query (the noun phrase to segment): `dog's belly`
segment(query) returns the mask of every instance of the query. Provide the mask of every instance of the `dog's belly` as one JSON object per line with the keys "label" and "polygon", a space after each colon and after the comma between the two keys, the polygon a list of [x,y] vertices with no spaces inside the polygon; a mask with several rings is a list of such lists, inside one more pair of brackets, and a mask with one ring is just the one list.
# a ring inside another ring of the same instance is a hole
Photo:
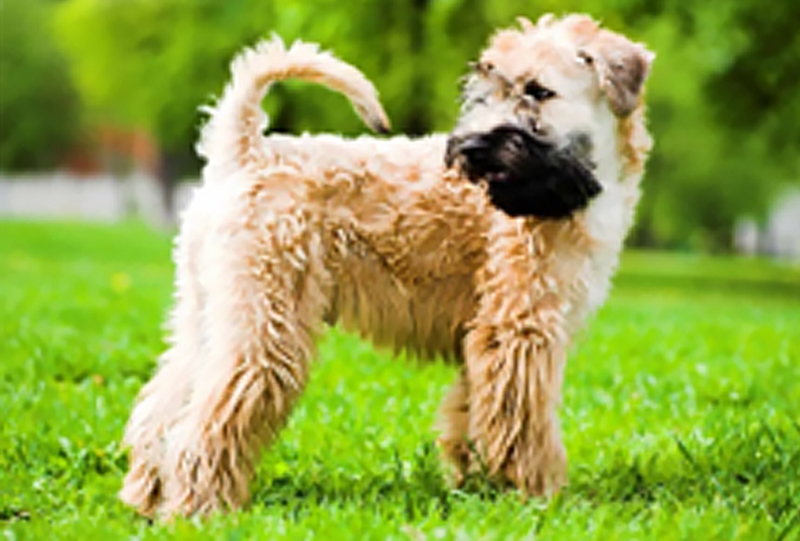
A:
{"label": "dog's belly", "polygon": [[450,276],[417,285],[406,285],[390,272],[379,258],[371,256],[351,256],[343,261],[344,266],[335,281],[331,321],[337,321],[344,329],[357,333],[377,346],[391,348],[396,353],[405,351],[419,358],[430,359],[439,357],[449,360],[461,360],[460,345],[465,323],[472,318],[475,308],[475,297],[472,285],[472,276],[464,274]]}

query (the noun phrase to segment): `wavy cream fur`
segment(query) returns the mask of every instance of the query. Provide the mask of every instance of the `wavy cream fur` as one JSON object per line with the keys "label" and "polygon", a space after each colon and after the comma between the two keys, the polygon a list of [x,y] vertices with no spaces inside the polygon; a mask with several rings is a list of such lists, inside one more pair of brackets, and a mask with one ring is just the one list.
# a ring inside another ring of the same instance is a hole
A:
{"label": "wavy cream fur", "polygon": [[[126,430],[125,442],[130,448],[130,467],[120,497],[144,515],[168,517],[236,508],[248,502],[248,482],[260,450],[274,439],[303,390],[314,354],[314,341],[326,323],[337,322],[379,345],[413,352],[422,357],[443,356],[463,366],[440,411],[440,446],[457,479],[485,467],[489,475],[533,495],[550,494],[565,482],[566,461],[556,416],[568,348],[575,333],[605,298],[639,194],[638,186],[650,144],[641,103],[630,115],[616,117],[599,75],[576,61],[578,49],[597,46],[599,55],[634,54],[631,43],[602,29],[586,17],[571,16],[498,32],[484,53],[511,77],[535,71],[557,90],[561,100],[541,107],[541,120],[557,131],[581,128],[591,134],[603,193],[584,210],[565,220],[512,219],[490,205],[482,189],[443,166],[446,136],[343,139],[332,135],[262,137],[261,96],[270,82],[292,76],[323,83],[346,93],[372,125],[386,123],[373,88],[358,71],[305,43],[287,49],[275,39],[236,59],[232,81],[202,135],[201,152],[208,162],[201,185],[184,216],[176,245],[176,296],[169,327],[169,345],[152,380],[141,390]],[[479,116],[465,115],[457,127],[503,123],[514,110],[503,98]],[[482,87],[477,79],[466,90]]]}

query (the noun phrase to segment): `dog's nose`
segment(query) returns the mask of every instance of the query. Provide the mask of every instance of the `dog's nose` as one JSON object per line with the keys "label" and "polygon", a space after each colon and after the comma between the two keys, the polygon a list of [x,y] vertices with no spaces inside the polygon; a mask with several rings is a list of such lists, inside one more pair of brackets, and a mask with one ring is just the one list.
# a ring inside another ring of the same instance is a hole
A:
{"label": "dog's nose", "polygon": [[458,150],[463,154],[469,158],[478,156],[490,150],[491,146],[489,142],[481,135],[474,135],[468,137],[461,142]]}
{"label": "dog's nose", "polygon": [[463,156],[469,161],[481,160],[486,157],[491,149],[491,144],[483,135],[469,135],[464,137],[454,137],[448,140],[445,159],[445,163],[449,168],[455,162],[458,156]]}

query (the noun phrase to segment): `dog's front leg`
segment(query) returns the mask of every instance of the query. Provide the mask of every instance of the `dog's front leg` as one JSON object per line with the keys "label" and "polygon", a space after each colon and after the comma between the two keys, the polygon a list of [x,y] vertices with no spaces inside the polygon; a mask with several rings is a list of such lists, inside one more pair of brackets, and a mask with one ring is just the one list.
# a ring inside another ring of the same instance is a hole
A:
{"label": "dog's front leg", "polygon": [[547,275],[553,249],[551,240],[555,238],[549,224],[513,220],[497,212],[489,236],[488,259],[478,278],[479,308],[465,341],[465,358],[468,386],[468,436],[475,453],[470,460],[471,471],[485,471],[492,479],[510,482],[529,495],[550,495],[565,482],[566,460],[561,440],[556,410],[559,402],[565,358],[566,337],[563,328],[564,299],[558,290],[557,279]]}

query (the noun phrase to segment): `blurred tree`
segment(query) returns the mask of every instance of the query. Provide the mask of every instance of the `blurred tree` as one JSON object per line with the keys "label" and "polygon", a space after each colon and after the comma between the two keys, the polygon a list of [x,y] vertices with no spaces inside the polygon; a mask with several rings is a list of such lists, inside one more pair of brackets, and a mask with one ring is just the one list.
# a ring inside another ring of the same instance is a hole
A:
{"label": "blurred tree", "polygon": [[89,120],[146,129],[156,138],[161,150],[160,178],[164,187],[165,205],[172,207],[172,187],[178,178],[198,168],[191,146],[198,123],[197,106],[207,101],[211,91],[217,89],[224,77],[226,60],[243,41],[253,39],[262,32],[251,13],[264,10],[261,2],[246,0],[231,3],[208,0],[131,0],[124,2],[109,0],[68,0],[57,7],[56,30],[64,49],[71,59],[74,76],[88,109]]}
{"label": "blurred tree", "polygon": [[728,31],[732,41],[731,56],[723,68],[708,80],[709,99],[720,122],[739,138],[745,137],[762,139],[769,148],[770,158],[781,160],[791,181],[800,183],[800,159],[797,152],[800,139],[800,32],[796,29],[800,17],[800,2],[779,2],[766,4],[753,0],[740,0],[733,3]]}
{"label": "blurred tree", "polygon": [[69,77],[66,65],[52,37],[50,22],[52,0],[6,0],[0,3],[0,170],[28,170],[54,167],[75,142],[80,132],[78,96]]}
{"label": "blurred tree", "polygon": [[[401,130],[416,133],[430,131],[433,106],[427,96],[428,79],[417,74],[425,51],[424,21],[428,0],[386,3],[379,0],[354,0],[344,10],[340,3],[329,0],[285,0],[280,3],[261,0],[129,0],[123,3],[113,0],[67,0],[58,8],[57,29],[61,42],[72,61],[75,78],[93,117],[123,125],[144,127],[156,137],[163,153],[162,177],[167,205],[176,178],[198,168],[191,149],[201,120],[196,107],[210,101],[211,94],[218,94],[227,78],[227,66],[236,51],[275,30],[288,41],[301,37],[334,49],[339,56],[358,65],[384,89],[385,104]],[[274,130],[330,130],[353,134],[364,130],[341,96],[315,88],[297,87],[290,83],[291,93],[277,87],[266,104]]]}
{"label": "blurred tree", "polygon": [[[753,0],[729,0],[689,4],[675,0],[505,0],[501,3],[482,0],[352,0],[345,4],[330,0],[63,0],[57,8],[57,34],[72,62],[75,79],[93,117],[150,130],[163,150],[163,176],[167,189],[182,174],[197,171],[192,146],[201,119],[196,108],[221,90],[227,78],[227,65],[236,51],[275,30],[288,41],[298,38],[317,42],[358,67],[377,85],[396,131],[411,134],[450,129],[458,111],[458,80],[496,27],[511,25],[521,14],[535,20],[543,12],[587,11],[611,28],[646,42],[658,54],[648,89],[650,124],[657,143],[644,184],[645,195],[632,241],[637,244],[712,249],[729,247],[733,222],[743,214],[763,215],[781,180],[797,170],[796,142],[800,136],[800,94],[797,90],[798,34],[790,27],[798,15],[796,3],[764,5]],[[342,97],[311,85],[289,83],[275,87],[265,103],[274,131],[333,131],[351,135],[365,131]]]}
{"label": "blurred tree", "polygon": [[[760,29],[762,37],[782,50],[780,59],[765,54],[761,37],[753,40],[752,35],[757,32],[739,1],[688,4],[674,0],[641,3],[650,10],[638,10],[638,24],[643,28],[647,41],[659,53],[649,87],[650,119],[656,139],[656,147],[645,184],[646,194],[634,238],[638,243],[711,250],[730,250],[734,223],[742,215],[764,216],[784,180],[798,167],[797,155],[792,151],[790,160],[783,159],[800,138],[796,68],[800,58],[797,35],[781,34],[779,25]],[[799,11],[795,4],[762,4],[754,10],[790,18]],[[784,81],[791,91],[773,94],[773,100],[758,99],[760,87],[766,87],[773,78]],[[741,68],[759,57],[771,66],[757,75]],[[772,130],[775,118],[782,118],[780,130]],[[746,0],[753,8],[757,3]]]}

